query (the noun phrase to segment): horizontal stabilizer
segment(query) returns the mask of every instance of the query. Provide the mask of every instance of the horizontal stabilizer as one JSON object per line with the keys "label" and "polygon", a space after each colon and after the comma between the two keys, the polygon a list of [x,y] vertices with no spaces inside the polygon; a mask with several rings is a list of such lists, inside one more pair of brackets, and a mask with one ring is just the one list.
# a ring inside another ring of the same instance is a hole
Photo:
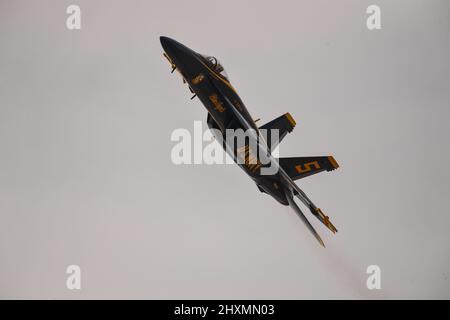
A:
{"label": "horizontal stabilizer", "polygon": [[[263,134],[267,134],[266,139],[269,148],[272,152],[276,147],[288,133],[292,132],[296,124],[295,120],[292,117],[289,113],[287,113],[265,124],[259,128],[260,130],[265,129],[266,132],[263,132]],[[274,129],[278,130],[278,140],[273,133]]]}
{"label": "horizontal stabilizer", "polygon": [[290,176],[292,180],[296,180],[324,171],[330,171],[338,168],[339,166],[335,159],[331,156],[318,156],[314,157],[299,157],[279,158],[279,163],[286,173]]}

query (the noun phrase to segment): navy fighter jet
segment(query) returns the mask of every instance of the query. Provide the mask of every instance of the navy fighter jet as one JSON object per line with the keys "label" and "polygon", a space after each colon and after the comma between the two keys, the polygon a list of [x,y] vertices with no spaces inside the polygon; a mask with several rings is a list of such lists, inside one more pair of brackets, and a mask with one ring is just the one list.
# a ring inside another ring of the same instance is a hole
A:
{"label": "navy fighter jet", "polygon": [[[294,197],[298,198],[311,212],[315,217],[334,233],[338,231],[326,216],[293,181],[324,171],[330,171],[340,167],[332,156],[293,157],[287,158],[275,158],[271,153],[277,145],[287,134],[293,130],[296,124],[291,115],[287,113],[273,120],[262,126],[258,127],[230,82],[224,68],[216,58],[212,56],[203,55],[170,38],[161,36],[160,41],[164,50],[163,54],[169,62],[173,73],[176,69],[187,84],[194,97],[198,97],[208,111],[207,118],[208,126],[220,141],[224,141],[223,146],[225,150],[236,162],[254,181],[260,191],[270,195],[282,204],[291,206],[320,243],[324,247],[323,241],[295,202]],[[226,138],[226,134],[229,129],[234,130],[241,129],[246,132],[251,132],[247,137],[248,142],[240,147],[230,146]],[[278,141],[273,142],[270,137],[273,130],[278,130]],[[265,139],[261,134],[262,130],[267,132]],[[266,168],[276,168],[268,174]],[[260,152],[254,150],[256,145]],[[248,161],[251,157],[255,161]]]}

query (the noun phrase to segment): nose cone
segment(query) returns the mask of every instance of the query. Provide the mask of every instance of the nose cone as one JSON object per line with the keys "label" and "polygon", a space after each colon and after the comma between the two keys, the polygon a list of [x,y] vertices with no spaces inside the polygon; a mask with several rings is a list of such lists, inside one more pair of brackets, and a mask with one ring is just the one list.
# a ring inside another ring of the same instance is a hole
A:
{"label": "nose cone", "polygon": [[194,51],[190,49],[184,45],[173,39],[168,37],[162,36],[160,38],[161,45],[166,53],[174,62],[178,62],[179,63],[194,56],[195,55]]}
{"label": "nose cone", "polygon": [[171,47],[175,46],[174,45],[175,40],[172,39],[168,37],[162,36],[160,36],[160,41],[162,46],[165,51]]}
{"label": "nose cone", "polygon": [[180,43],[175,40],[168,37],[162,36],[161,35],[160,40],[161,44],[164,50],[171,58],[175,57],[181,53],[183,52],[187,52],[189,49]]}
{"label": "nose cone", "polygon": [[189,77],[190,74],[198,65],[197,57],[195,52],[179,42],[168,37],[161,36],[159,39],[161,41],[161,45],[168,56],[169,56],[171,63],[175,64],[178,70],[179,71],[186,76]]}

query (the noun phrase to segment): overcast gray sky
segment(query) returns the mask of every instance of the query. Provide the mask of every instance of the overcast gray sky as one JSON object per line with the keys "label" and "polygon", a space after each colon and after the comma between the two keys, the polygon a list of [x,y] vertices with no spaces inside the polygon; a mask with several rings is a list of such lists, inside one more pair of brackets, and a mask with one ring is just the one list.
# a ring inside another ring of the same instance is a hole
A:
{"label": "overcast gray sky", "polygon": [[[449,172],[450,64],[450,3],[446,1],[316,1],[113,1],[109,0],[35,1],[0,0],[0,298],[172,298],[176,299],[219,298],[291,299],[308,298],[450,298]],[[189,101],[190,94],[178,74],[170,75],[170,67],[161,54],[159,35],[171,36],[197,51],[218,56],[252,116],[264,123],[288,111],[298,121],[295,130],[282,142],[281,156],[334,155],[341,167],[337,170],[301,180],[297,183],[330,218],[339,230],[335,236],[309,216],[328,248],[321,248],[291,209],[262,194],[238,166],[223,165],[174,166],[170,159],[170,135],[175,128],[193,128],[193,120],[206,120],[206,111],[198,100]],[[82,7],[82,30],[70,31],[66,28],[66,7],[72,3]],[[82,271],[82,290],[72,292],[66,288],[66,266],[78,264]],[[366,28],[366,7],[373,3],[380,6],[382,30],[370,31]],[[373,264],[381,266],[381,290],[366,289],[366,267]]]}

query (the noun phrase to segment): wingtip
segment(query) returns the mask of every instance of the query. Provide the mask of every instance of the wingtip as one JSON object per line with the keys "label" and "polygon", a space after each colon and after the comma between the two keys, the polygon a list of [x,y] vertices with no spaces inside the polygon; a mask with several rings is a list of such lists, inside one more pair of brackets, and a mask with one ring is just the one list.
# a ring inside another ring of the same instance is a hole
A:
{"label": "wingtip", "polygon": [[331,231],[332,231],[334,235],[337,231],[338,232],[337,228],[333,225],[329,219],[329,217],[324,214],[320,208],[315,208],[315,210],[311,209],[311,212],[318,217],[321,222]]}
{"label": "wingtip", "polygon": [[320,236],[308,220],[292,198],[288,197],[288,199],[289,205],[290,205],[305,224],[309,230],[321,245],[325,248],[325,245],[321,237]]}
{"label": "wingtip", "polygon": [[288,111],[285,115],[288,120],[290,123],[292,127],[292,129],[296,126],[296,122],[292,116]]}
{"label": "wingtip", "polygon": [[319,237],[319,241],[323,248],[327,248],[326,247],[322,239],[320,238]]}
{"label": "wingtip", "polygon": [[323,248],[327,248],[326,247],[324,242],[318,233],[314,231],[314,233],[313,233],[315,237],[320,244]]}
{"label": "wingtip", "polygon": [[334,157],[330,155],[329,157],[328,155],[328,159],[331,164],[333,168],[330,170],[334,170],[338,168],[339,168],[339,164],[337,162],[334,158]]}

